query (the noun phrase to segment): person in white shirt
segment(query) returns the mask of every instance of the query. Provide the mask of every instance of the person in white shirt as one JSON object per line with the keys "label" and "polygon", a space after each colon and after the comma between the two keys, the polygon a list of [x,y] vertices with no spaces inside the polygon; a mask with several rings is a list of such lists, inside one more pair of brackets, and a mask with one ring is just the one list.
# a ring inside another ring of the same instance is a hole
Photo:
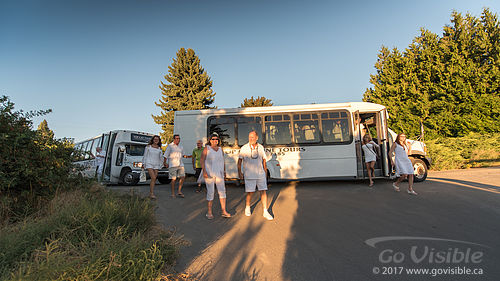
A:
{"label": "person in white shirt", "polygon": [[102,149],[101,147],[97,147],[96,150],[96,162],[97,170],[96,175],[98,180],[100,180],[102,179],[102,175],[105,157],[106,153],[102,151]]}
{"label": "person in white shirt", "polygon": [[369,187],[372,187],[374,185],[373,178],[375,177],[374,172],[374,168],[377,160],[379,148],[379,145],[374,142],[369,134],[365,134],[363,138],[363,142],[362,149],[364,153],[365,159],[365,164],[367,169],[369,180]]}
{"label": "person in white shirt", "polygon": [[154,135],[151,139],[145,149],[142,161],[143,169],[147,170],[151,180],[150,183],[150,192],[149,197],[152,199],[156,199],[156,196],[154,194],[154,189],[158,175],[158,170],[162,168],[163,162],[163,155],[161,147],[162,146],[161,139],[158,135]]}
{"label": "person in white shirt", "polygon": [[169,169],[169,175],[171,179],[171,190],[172,192],[171,197],[176,199],[175,188],[175,184],[178,177],[179,181],[177,196],[184,199],[184,195],[181,190],[185,177],[184,162],[183,164],[182,158],[192,158],[184,154],[183,148],[180,144],[180,137],[177,133],[173,137],[173,142],[169,144],[164,154],[164,166]]}
{"label": "person in white shirt", "polygon": [[207,190],[207,212],[206,216],[208,220],[214,218],[212,211],[213,202],[215,190],[215,184],[219,195],[219,200],[221,205],[222,217],[229,218],[232,216],[226,211],[226,192],[224,178],[225,180],[225,172],[224,153],[220,144],[220,140],[218,135],[214,133],[210,137],[209,143],[205,147],[201,156],[201,162],[203,177],[205,181]]}
{"label": "person in white shirt", "polygon": [[[245,215],[250,216],[251,214],[250,203],[253,193],[258,189],[260,193],[263,206],[263,216],[268,220],[273,220],[273,217],[269,213],[267,209],[267,189],[266,176],[267,172],[265,151],[263,146],[257,143],[258,135],[256,131],[251,131],[249,134],[249,143],[245,144],[240,150],[239,154],[238,165],[239,178],[245,181],[246,200]],[[244,172],[242,172],[242,163],[243,165]]]}

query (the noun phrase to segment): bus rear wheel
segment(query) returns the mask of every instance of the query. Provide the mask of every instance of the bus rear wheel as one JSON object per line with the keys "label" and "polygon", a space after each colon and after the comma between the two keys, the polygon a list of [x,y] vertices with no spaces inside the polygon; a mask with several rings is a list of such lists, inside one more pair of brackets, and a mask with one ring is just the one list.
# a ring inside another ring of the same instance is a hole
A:
{"label": "bus rear wheel", "polygon": [[414,181],[417,182],[421,182],[425,180],[427,176],[428,171],[426,163],[423,160],[419,159],[412,158],[411,161],[413,165],[414,169]]}

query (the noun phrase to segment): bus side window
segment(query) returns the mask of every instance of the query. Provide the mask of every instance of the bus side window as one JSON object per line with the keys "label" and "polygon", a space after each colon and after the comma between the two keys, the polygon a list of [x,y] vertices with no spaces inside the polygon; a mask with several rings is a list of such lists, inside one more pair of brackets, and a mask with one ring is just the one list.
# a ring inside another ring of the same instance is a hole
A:
{"label": "bus side window", "polygon": [[233,117],[213,117],[208,119],[209,135],[213,133],[217,133],[222,142],[222,146],[230,147],[234,146],[235,142],[235,123]]}
{"label": "bus side window", "polygon": [[329,143],[339,143],[343,142],[350,141],[350,131],[348,125],[347,116],[346,112],[326,112],[321,114],[322,123],[322,127],[323,141]]}
{"label": "bus side window", "polygon": [[256,131],[258,135],[258,143],[262,144],[263,143],[262,132],[262,126],[261,117],[237,117],[237,140],[238,144],[240,147],[247,143],[248,143],[248,134],[252,131]]}
{"label": "bus side window", "polygon": [[290,117],[287,115],[273,115],[269,116],[266,116],[265,119],[266,144],[270,144],[283,145],[291,144],[291,126]]}
{"label": "bus side window", "polygon": [[317,114],[294,114],[294,130],[295,128],[294,134],[296,143],[320,143],[319,124],[319,119]]}

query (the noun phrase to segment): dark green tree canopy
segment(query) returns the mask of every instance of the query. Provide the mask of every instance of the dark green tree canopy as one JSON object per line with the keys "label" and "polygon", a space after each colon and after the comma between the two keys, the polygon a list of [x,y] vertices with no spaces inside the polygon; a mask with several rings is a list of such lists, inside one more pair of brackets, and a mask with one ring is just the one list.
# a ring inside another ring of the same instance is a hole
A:
{"label": "dark green tree canopy", "polygon": [[401,131],[414,136],[419,134],[421,121],[430,136],[461,136],[470,132],[487,133],[500,131],[498,123],[500,115],[500,27],[497,15],[485,8],[480,18],[455,12],[451,16],[451,24],[444,26],[442,37],[422,28],[421,34],[402,52],[395,48],[391,50],[383,46],[375,63],[376,74],[371,76],[370,82],[374,86],[365,91],[363,100],[386,105],[390,115],[389,124],[395,131]]}
{"label": "dark green tree canopy", "polygon": [[164,141],[170,141],[173,134],[174,116],[174,112],[180,110],[195,110],[211,108],[215,98],[215,93],[212,89],[212,83],[211,79],[201,65],[200,60],[193,50],[181,48],[178,52],[172,63],[169,67],[169,73],[164,76],[167,83],[160,81],[160,88],[163,96],[155,104],[161,108],[161,112],[158,116],[152,115],[155,122],[161,126],[163,131],[160,135]]}
{"label": "dark green tree canopy", "polygon": [[271,99],[266,99],[268,98],[257,96],[255,99],[253,96],[249,99],[245,98],[243,102],[240,106],[241,107],[255,107],[272,106],[273,104]]}

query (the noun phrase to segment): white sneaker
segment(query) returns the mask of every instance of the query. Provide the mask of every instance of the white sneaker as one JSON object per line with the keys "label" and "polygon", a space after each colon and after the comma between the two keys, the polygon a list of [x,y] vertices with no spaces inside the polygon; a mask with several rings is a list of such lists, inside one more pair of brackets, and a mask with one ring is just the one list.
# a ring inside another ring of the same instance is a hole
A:
{"label": "white sneaker", "polygon": [[250,206],[246,206],[245,209],[245,216],[251,216],[251,210]]}
{"label": "white sneaker", "polygon": [[264,211],[263,216],[265,218],[268,220],[273,220],[274,218],[270,215],[268,211],[266,211],[268,210]]}

